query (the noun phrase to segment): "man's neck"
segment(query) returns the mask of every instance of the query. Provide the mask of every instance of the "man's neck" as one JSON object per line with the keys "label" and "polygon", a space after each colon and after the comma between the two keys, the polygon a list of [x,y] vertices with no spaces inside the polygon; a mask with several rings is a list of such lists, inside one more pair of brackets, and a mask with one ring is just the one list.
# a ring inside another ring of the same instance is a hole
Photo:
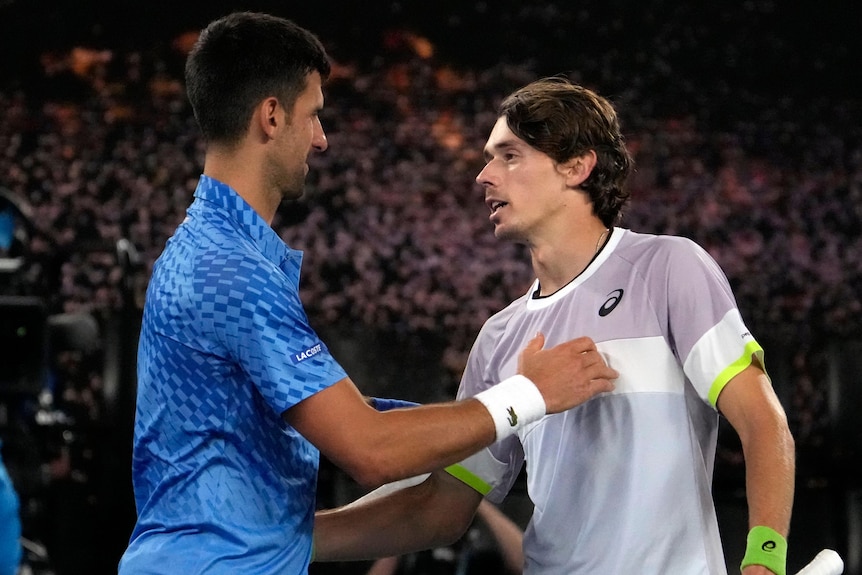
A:
{"label": "man's neck", "polygon": [[539,242],[534,243],[530,246],[532,265],[540,286],[540,296],[546,296],[554,293],[580,275],[588,267],[607,240],[610,232],[599,224],[579,233],[573,233],[564,241],[558,241],[553,243]]}
{"label": "man's neck", "polygon": [[204,170],[204,174],[228,185],[238,193],[265,221],[271,225],[280,201],[276,194],[267,193],[266,187],[262,185],[263,179],[256,167],[259,163],[235,153],[220,151],[209,151],[206,156]]}

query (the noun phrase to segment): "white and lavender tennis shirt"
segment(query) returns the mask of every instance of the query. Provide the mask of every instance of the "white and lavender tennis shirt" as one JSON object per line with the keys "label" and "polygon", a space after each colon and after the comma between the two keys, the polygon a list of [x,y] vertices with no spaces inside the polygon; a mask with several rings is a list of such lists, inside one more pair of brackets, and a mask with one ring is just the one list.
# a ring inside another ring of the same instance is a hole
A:
{"label": "white and lavender tennis shirt", "polygon": [[552,296],[532,298],[539,285],[487,321],[474,344],[461,384],[458,398],[469,397],[516,373],[518,353],[539,330],[545,334],[547,347],[584,335],[592,337],[609,365],[620,372],[613,392],[605,393],[563,414],[550,415],[448,470],[497,503],[506,496],[526,459],[528,490],[536,509],[525,534],[526,575],[624,574],[661,575],[726,574],[726,570],[711,493],[711,484],[718,426],[716,400],[724,385],[756,358],[763,364],[762,350],[744,325],[725,275],[707,252],[686,238],[640,234],[616,227],[608,243],[582,274]]}

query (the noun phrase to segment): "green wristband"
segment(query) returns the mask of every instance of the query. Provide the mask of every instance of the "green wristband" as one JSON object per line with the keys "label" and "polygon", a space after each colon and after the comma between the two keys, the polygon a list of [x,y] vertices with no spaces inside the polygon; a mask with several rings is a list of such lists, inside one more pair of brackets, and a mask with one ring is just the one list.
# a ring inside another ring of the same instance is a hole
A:
{"label": "green wristband", "polygon": [[777,575],[786,575],[786,565],[787,543],[783,536],[771,528],[764,526],[755,526],[750,531],[747,538],[746,552],[741,564],[741,570],[750,565],[761,565],[769,569]]}

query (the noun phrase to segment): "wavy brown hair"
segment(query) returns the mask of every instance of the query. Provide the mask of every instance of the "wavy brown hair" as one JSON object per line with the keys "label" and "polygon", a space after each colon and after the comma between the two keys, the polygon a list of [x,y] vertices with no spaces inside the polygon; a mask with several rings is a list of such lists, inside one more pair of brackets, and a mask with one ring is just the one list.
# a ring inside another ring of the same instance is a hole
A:
{"label": "wavy brown hair", "polygon": [[571,82],[567,78],[557,76],[537,80],[517,90],[503,100],[498,115],[506,118],[508,127],[517,136],[536,149],[546,154],[560,165],[591,150],[595,150],[597,162],[589,177],[581,184],[581,188],[588,193],[593,204],[593,211],[608,228],[618,220],[630,194],[625,188],[625,182],[633,167],[633,160],[625,145],[616,111],[609,101],[591,90]]}

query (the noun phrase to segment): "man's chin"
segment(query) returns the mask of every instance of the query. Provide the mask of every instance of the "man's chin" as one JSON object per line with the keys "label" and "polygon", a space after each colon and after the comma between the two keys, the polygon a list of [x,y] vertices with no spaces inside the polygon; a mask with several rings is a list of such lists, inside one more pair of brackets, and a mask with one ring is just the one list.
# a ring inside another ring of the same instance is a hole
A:
{"label": "man's chin", "polygon": [[282,199],[286,201],[293,201],[301,199],[305,192],[304,186],[297,187],[293,186],[282,190]]}
{"label": "man's chin", "polygon": [[517,239],[517,235],[512,229],[502,225],[496,224],[494,230],[494,234],[497,239],[504,240],[513,240]]}
{"label": "man's chin", "polygon": [[528,245],[528,242],[524,235],[513,229],[497,226],[494,231],[495,238],[499,240],[510,242],[518,244]]}

